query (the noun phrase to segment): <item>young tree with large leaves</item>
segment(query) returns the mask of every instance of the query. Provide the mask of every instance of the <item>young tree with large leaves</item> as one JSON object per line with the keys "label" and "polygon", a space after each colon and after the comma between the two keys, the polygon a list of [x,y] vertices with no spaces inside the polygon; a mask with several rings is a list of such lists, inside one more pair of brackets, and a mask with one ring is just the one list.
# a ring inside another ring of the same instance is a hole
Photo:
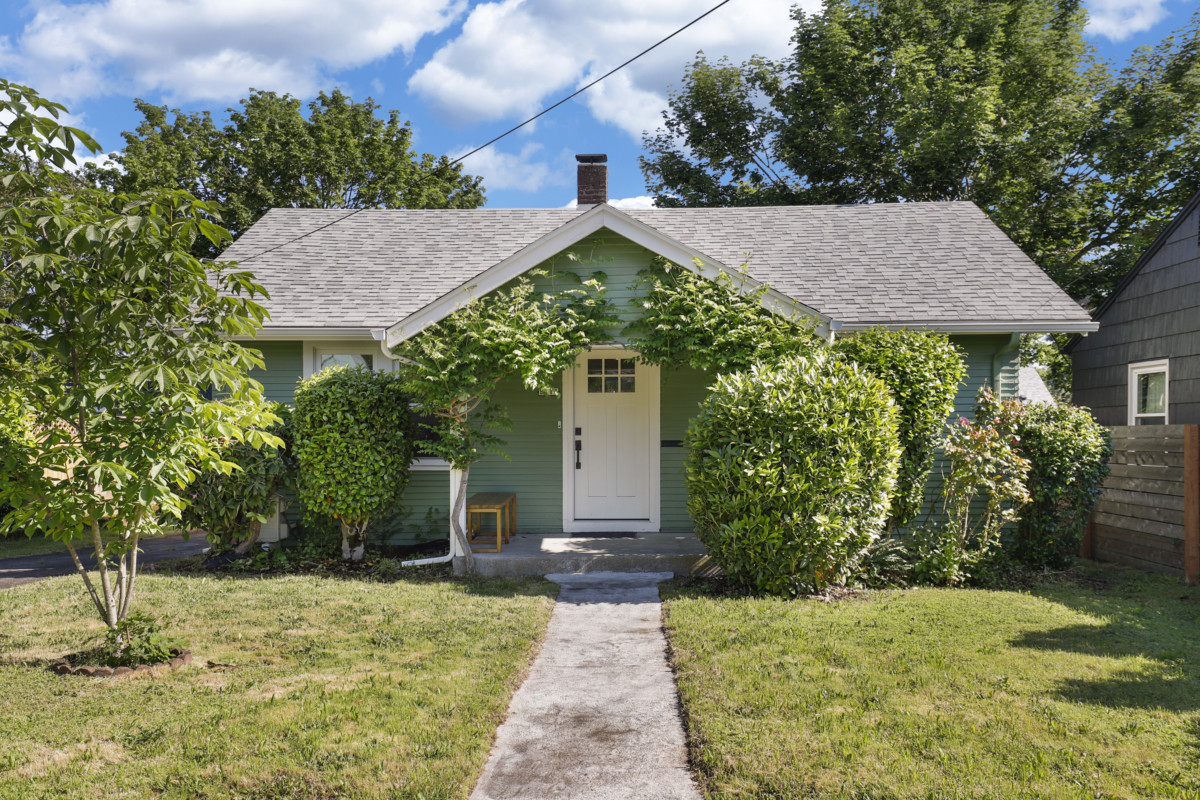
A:
{"label": "young tree with large leaves", "polygon": [[739,66],[698,58],[686,71],[681,88],[671,99],[663,129],[646,137],[642,169],[659,206],[830,204],[916,200],[971,200],[981,207],[1026,253],[1075,297],[1094,301],[1104,296],[1158,231],[1200,185],[1200,15],[1187,30],[1135,53],[1120,71],[1098,61],[1081,35],[1087,18],[1079,0],[829,0],[818,14],[796,11],[792,54],[776,62],[758,57]]}
{"label": "young tree with large leaves", "polygon": [[[330,94],[321,93],[308,106],[307,119],[297,98],[268,91],[253,91],[236,109],[230,108],[228,123],[219,128],[209,112],[186,114],[137,99],[136,106],[143,118],[135,131],[124,133],[125,149],[109,156],[120,168],[87,166],[86,174],[100,185],[119,191],[141,191],[161,187],[185,189],[198,198],[220,202],[224,223],[236,238],[272,207],[341,208],[476,208],[485,202],[481,178],[465,174],[459,165],[450,166],[448,157],[413,151],[411,126],[393,109],[384,120],[375,114],[380,107],[370,99],[360,103],[336,89]],[[201,242],[203,253],[212,256],[216,249]]]}
{"label": "young tree with large leaves", "polygon": [[563,289],[540,292],[530,277],[523,277],[483,297],[470,300],[452,314],[392,349],[406,390],[412,395],[417,413],[431,421],[421,423],[435,435],[417,445],[427,454],[445,459],[461,475],[451,509],[451,528],[469,572],[472,568],[471,549],[461,522],[472,464],[489,452],[503,455],[503,441],[495,432],[509,427],[505,409],[494,402],[494,394],[501,381],[513,375],[521,380],[526,390],[546,395],[558,395],[563,372],[574,368],[577,354],[594,342],[608,340],[607,327],[616,321],[600,280],[594,277]]}
{"label": "young tree with large leaves", "polygon": [[[200,261],[189,252],[198,236],[218,245],[229,235],[214,222],[214,207],[178,190],[128,195],[75,186],[60,173],[72,163],[75,142],[95,147],[85,134],[62,126],[56,120],[65,109],[27,88],[0,80],[0,109],[9,119],[0,135],[0,147],[21,156],[5,168],[0,183],[21,195],[20,202],[0,207],[0,259],[12,298],[0,314],[0,379],[13,389],[18,406],[31,424],[17,446],[5,448],[4,498],[15,508],[4,521],[7,529],[48,536],[64,542],[100,616],[110,630],[120,631],[134,598],[139,538],[182,513],[181,491],[201,469],[232,469],[213,444],[219,438],[279,446],[262,428],[276,421],[247,371],[263,361],[232,338],[256,333],[266,312],[253,298],[263,293],[250,274],[227,264]],[[95,546],[97,580],[93,579],[76,550],[81,541]],[[219,399],[206,399],[206,387],[214,388]]]}

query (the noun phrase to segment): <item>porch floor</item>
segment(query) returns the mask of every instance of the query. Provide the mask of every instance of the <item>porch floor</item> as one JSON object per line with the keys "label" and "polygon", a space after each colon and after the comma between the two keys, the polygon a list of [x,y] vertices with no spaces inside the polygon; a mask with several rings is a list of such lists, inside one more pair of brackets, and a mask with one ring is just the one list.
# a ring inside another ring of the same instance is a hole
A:
{"label": "porch floor", "polygon": [[474,553],[476,572],[481,575],[495,577],[521,577],[554,573],[611,572],[671,572],[677,575],[696,574],[712,574],[715,570],[703,546],[693,533],[639,533],[634,536],[608,537],[598,536],[574,537],[570,534],[516,534],[500,553]]}

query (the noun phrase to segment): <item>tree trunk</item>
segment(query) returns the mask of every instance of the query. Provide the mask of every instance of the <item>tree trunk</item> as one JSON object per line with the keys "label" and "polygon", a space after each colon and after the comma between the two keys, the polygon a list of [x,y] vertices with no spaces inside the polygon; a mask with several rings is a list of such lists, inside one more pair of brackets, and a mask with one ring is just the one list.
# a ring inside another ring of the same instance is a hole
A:
{"label": "tree trunk", "polygon": [[342,542],[342,555],[344,560],[355,561],[360,561],[364,559],[366,530],[370,519],[354,523],[349,523],[345,520],[341,520]]}
{"label": "tree trunk", "polygon": [[252,520],[249,525],[248,535],[246,539],[234,548],[234,552],[239,555],[245,555],[252,549],[257,542],[261,532],[262,523],[257,520]]}
{"label": "tree trunk", "polygon": [[470,467],[461,468],[461,477],[451,513],[451,529],[459,544],[459,548],[463,555],[463,565],[466,573],[474,572],[474,563],[473,552],[466,533],[460,522],[467,495],[468,482]]}

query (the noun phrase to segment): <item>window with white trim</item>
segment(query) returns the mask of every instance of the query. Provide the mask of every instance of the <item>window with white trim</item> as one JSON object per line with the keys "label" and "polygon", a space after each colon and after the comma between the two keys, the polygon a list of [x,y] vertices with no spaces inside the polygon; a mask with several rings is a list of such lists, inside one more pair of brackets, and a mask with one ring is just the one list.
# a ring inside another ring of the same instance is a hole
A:
{"label": "window with white trim", "polygon": [[1154,360],[1129,364],[1128,389],[1129,425],[1160,425],[1168,423],[1169,398],[1169,359]]}
{"label": "window with white trim", "polygon": [[314,373],[328,368],[338,366],[360,367],[369,370],[374,370],[375,357],[373,353],[367,352],[343,352],[318,349],[315,353]]}

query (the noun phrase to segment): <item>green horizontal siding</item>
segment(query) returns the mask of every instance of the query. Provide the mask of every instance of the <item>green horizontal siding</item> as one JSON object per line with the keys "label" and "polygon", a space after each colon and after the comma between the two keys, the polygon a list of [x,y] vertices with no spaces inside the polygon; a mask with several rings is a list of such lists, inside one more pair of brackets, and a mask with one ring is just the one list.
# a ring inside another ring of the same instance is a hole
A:
{"label": "green horizontal siding", "polygon": [[[706,373],[689,368],[683,368],[664,375],[661,396],[661,439],[666,442],[681,441],[685,436],[689,421],[705,396],[710,379]],[[684,464],[687,452],[683,447],[663,446],[661,450],[661,531],[666,532],[690,532],[693,527],[688,511]]]}
{"label": "green horizontal siding", "polygon": [[303,358],[301,341],[284,342],[266,341],[249,343],[248,347],[257,350],[262,354],[266,368],[251,370],[250,376],[262,384],[266,398],[271,401],[289,404],[293,403],[295,387],[301,379]]}
{"label": "green horizontal siding", "polygon": [[595,234],[571,246],[558,255],[538,265],[537,269],[547,272],[548,276],[536,278],[535,285],[543,291],[570,286],[573,282],[556,276],[564,272],[571,272],[585,279],[597,271],[605,275],[606,296],[621,321],[609,329],[611,341],[624,343],[627,339],[623,328],[640,316],[639,298],[643,295],[638,285],[639,273],[651,266],[654,253],[604,228]]}
{"label": "green horizontal siding", "polygon": [[507,443],[501,448],[508,458],[493,454],[486,455],[471,467],[468,492],[511,492],[517,496],[516,530],[523,533],[549,533],[562,531],[563,500],[562,493],[562,396],[541,396],[525,389],[517,379],[510,379],[501,383],[494,396],[496,402],[506,408],[513,429],[497,433]]}
{"label": "green horizontal siding", "polygon": [[[952,336],[951,340],[963,351],[967,369],[967,374],[956,395],[954,412],[947,423],[953,424],[960,417],[974,418],[974,410],[979,391],[984,388],[995,388],[998,380],[999,392],[1003,398],[1010,399],[1016,397],[1019,365],[1019,353],[1015,349],[1001,356],[996,364],[997,355],[1009,345],[1008,335],[989,335],[985,336]],[[925,513],[940,512],[944,475],[949,468],[947,461],[940,451],[936,457],[925,487]],[[978,504],[978,511],[982,512],[985,503],[981,500]],[[998,377],[992,373],[997,365],[999,369]]]}

